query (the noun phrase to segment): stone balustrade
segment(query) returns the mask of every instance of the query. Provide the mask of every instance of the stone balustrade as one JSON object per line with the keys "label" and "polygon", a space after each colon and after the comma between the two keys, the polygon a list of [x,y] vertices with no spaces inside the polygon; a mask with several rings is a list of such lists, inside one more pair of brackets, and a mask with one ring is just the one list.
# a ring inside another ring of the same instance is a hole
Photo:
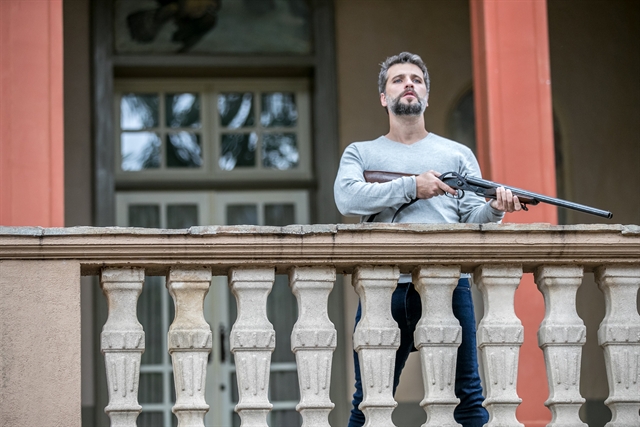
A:
{"label": "stone balustrade", "polygon": [[[136,317],[136,303],[146,275],[165,275],[176,313],[167,338],[175,375],[176,402],[173,410],[181,427],[204,426],[207,357],[212,350],[212,332],[203,315],[203,302],[213,276],[227,276],[230,289],[237,301],[238,315],[228,340],[236,362],[239,401],[236,408],[243,426],[267,426],[267,416],[272,407],[269,398],[269,369],[277,338],[266,314],[266,301],[276,274],[288,273],[291,290],[297,299],[299,316],[291,334],[291,350],[295,353],[301,398],[297,408],[305,426],[329,426],[328,415],[334,406],[329,397],[332,362],[338,334],[327,313],[328,298],[337,274],[352,274],[352,282],[362,304],[362,317],[353,335],[354,348],[360,355],[364,395],[362,406],[369,427],[393,426],[391,415],[396,405],[392,394],[395,351],[399,344],[399,331],[390,314],[390,299],[400,273],[412,273],[424,309],[414,337],[421,359],[425,395],[421,403],[428,417],[425,426],[456,426],[452,412],[458,402],[454,393],[455,354],[461,341],[459,324],[452,313],[451,296],[460,273],[471,273],[483,297],[485,312],[478,328],[478,346],[485,377],[486,406],[490,414],[489,426],[522,426],[515,414],[521,400],[516,391],[518,356],[525,331],[514,310],[514,294],[524,273],[533,273],[547,311],[538,331],[539,346],[544,352],[549,388],[547,404],[553,415],[551,426],[584,426],[577,414],[584,400],[579,392],[581,355],[587,329],[576,311],[576,294],[585,272],[593,272],[606,304],[606,314],[597,335],[604,353],[610,393],[606,403],[613,413],[609,426],[640,426],[640,318],[636,301],[640,284],[640,226],[458,225],[358,224],[274,227],[194,227],[188,230],[162,230],[105,228],[42,229],[38,228],[0,228],[0,319],[5,329],[2,334],[0,405],[3,425],[37,425],[43,419],[29,404],[33,374],[18,373],[57,353],[50,347],[43,358],[29,354],[24,363],[13,336],[26,331],[31,340],[47,333],[48,346],[79,345],[79,329],[74,327],[80,304],[71,304],[71,326],[64,331],[21,314],[21,298],[41,287],[60,286],[67,280],[78,286],[79,275],[98,275],[110,310],[101,336],[110,400],[106,410],[113,426],[134,426],[141,409],[137,399],[141,355],[145,348],[145,334]],[[50,398],[46,420],[57,425],[79,425],[79,367],[79,355],[63,358],[57,368],[71,372],[71,378],[48,377],[44,390],[78,390],[77,394]],[[58,296],[49,292],[45,301],[34,300],[35,310],[75,298],[72,285]]]}

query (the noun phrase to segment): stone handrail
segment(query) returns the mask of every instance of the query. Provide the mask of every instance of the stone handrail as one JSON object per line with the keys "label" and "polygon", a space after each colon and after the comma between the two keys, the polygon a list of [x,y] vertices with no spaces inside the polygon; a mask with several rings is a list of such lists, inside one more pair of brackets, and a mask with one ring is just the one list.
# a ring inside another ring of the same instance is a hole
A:
{"label": "stone handrail", "polygon": [[[287,273],[300,309],[291,340],[298,368],[301,400],[297,407],[306,426],[328,426],[330,373],[337,333],[327,314],[327,300],[337,273],[353,273],[353,284],[361,300],[363,316],[353,336],[354,346],[361,359],[364,399],[361,406],[370,426],[390,426],[395,402],[392,395],[393,361],[399,333],[387,310],[400,273],[411,273],[423,303],[423,314],[416,330],[416,346],[420,352],[425,393],[422,405],[429,418],[425,426],[456,425],[452,414],[457,402],[453,389],[455,356],[460,340],[460,326],[451,311],[451,296],[460,272],[472,273],[483,296],[485,312],[478,329],[478,343],[487,385],[486,405],[491,415],[489,426],[520,425],[515,415],[520,399],[516,392],[518,357],[524,330],[514,311],[514,294],[523,273],[532,273],[545,301],[546,313],[537,336],[544,353],[550,393],[546,403],[553,415],[552,425],[582,425],[577,412],[584,401],[579,392],[581,346],[585,343],[586,329],[576,312],[575,299],[584,271],[593,272],[606,301],[606,315],[597,334],[604,351],[610,394],[606,402],[613,414],[610,426],[638,426],[640,403],[640,319],[635,302],[640,284],[640,226],[602,225],[577,226],[469,224],[441,225],[362,224],[271,227],[193,227],[188,230],[160,230],[121,228],[93,228],[53,229],[0,227],[0,319],[9,331],[0,338],[3,353],[16,328],[44,328],[39,320],[22,317],[10,305],[20,303],[21,289],[60,284],[64,280],[79,282],[79,275],[99,275],[110,311],[100,339],[105,358],[110,400],[106,409],[113,426],[134,426],[141,408],[136,399],[141,355],[144,350],[144,332],[136,317],[136,303],[145,275],[166,275],[168,289],[175,302],[176,315],[169,331],[168,348],[173,361],[177,393],[174,411],[181,426],[201,426],[208,407],[204,397],[206,359],[212,347],[211,330],[201,311],[212,275],[227,275],[240,309],[229,340],[237,364],[239,400],[236,410],[245,426],[264,426],[271,407],[268,397],[270,358],[275,346],[275,331],[266,316],[266,301],[276,273]],[[13,349],[1,359],[5,379],[0,392],[0,422],[11,421],[8,407],[16,402],[10,393],[31,392],[12,372],[38,360],[14,361]],[[59,412],[64,425],[79,425],[72,410]],[[79,377],[60,381],[51,387],[79,387]],[[55,298],[76,298],[72,287]],[[62,361],[74,372],[75,356]],[[53,328],[60,335],[74,333]]]}

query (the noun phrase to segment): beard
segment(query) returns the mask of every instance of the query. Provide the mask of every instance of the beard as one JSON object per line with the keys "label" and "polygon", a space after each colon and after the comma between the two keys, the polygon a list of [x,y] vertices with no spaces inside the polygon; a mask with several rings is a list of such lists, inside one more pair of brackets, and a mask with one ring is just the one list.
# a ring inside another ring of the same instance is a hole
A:
{"label": "beard", "polygon": [[418,97],[416,102],[412,103],[402,103],[401,100],[404,95],[404,93],[395,98],[387,98],[388,105],[390,110],[394,115],[399,116],[418,116],[423,114],[426,108],[427,104],[427,99]]}

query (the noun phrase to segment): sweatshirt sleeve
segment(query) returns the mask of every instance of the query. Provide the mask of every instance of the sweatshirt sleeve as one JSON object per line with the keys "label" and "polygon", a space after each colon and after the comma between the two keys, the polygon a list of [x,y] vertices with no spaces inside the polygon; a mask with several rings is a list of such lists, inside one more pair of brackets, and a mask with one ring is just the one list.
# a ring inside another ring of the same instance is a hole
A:
{"label": "sweatshirt sleeve", "polygon": [[400,206],[413,200],[416,196],[416,184],[415,177],[404,177],[385,183],[367,183],[364,178],[365,166],[355,144],[351,144],[344,151],[334,185],[334,197],[337,208],[344,216],[359,216],[376,214],[387,208]]}
{"label": "sweatshirt sleeve", "polygon": [[[488,201],[472,192],[467,191],[462,199],[460,199],[459,208],[460,221],[464,223],[477,223],[500,222],[504,216],[504,212],[493,208]],[[467,175],[481,178],[480,168],[476,159],[472,152],[469,150],[461,166],[460,174],[464,176]]]}

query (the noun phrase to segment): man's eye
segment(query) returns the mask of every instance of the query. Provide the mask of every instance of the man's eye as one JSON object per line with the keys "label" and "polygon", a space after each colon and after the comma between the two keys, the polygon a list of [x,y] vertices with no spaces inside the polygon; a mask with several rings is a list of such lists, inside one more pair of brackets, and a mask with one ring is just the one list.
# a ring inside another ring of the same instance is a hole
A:
{"label": "man's eye", "polygon": [[418,78],[415,78],[413,81],[416,83],[422,83],[422,80]]}

